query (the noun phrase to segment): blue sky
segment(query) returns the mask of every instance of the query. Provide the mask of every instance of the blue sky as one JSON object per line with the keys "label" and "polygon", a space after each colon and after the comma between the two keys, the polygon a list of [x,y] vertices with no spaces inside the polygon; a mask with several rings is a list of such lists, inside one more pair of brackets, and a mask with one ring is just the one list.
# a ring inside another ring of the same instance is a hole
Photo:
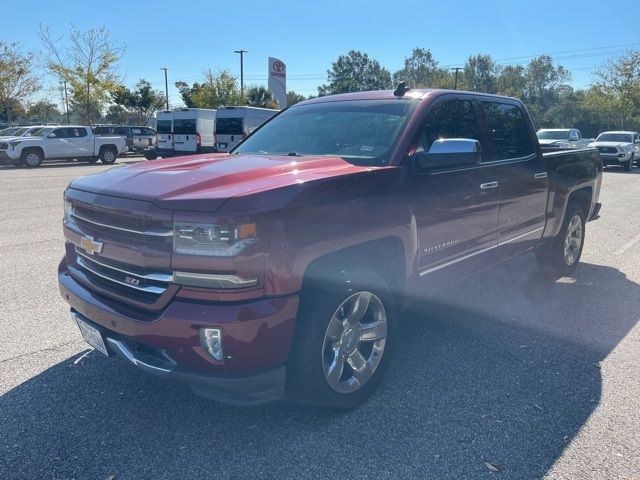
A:
{"label": "blue sky", "polygon": [[198,81],[204,68],[227,69],[239,76],[239,58],[233,51],[241,48],[249,51],[245,57],[245,85],[266,84],[268,55],[280,58],[287,64],[288,76],[287,87],[305,95],[315,94],[333,60],[350,49],[363,50],[393,72],[401,67],[403,59],[416,46],[430,49],[443,66],[461,66],[469,55],[479,53],[490,54],[501,63],[525,62],[532,56],[544,53],[558,53],[555,58],[573,73],[573,86],[581,87],[591,83],[593,70],[607,59],[629,48],[640,48],[640,7],[637,0],[564,2],[558,1],[475,1],[437,2],[405,0],[401,1],[259,1],[247,0],[222,2],[193,0],[180,2],[146,1],[127,2],[116,0],[98,2],[67,0],[56,3],[23,0],[3,5],[4,19],[0,40],[21,42],[25,48],[42,51],[37,25],[45,24],[55,33],[64,34],[72,24],[81,29],[106,25],[114,39],[126,44],[127,51],[118,68],[126,84],[131,86],[140,78],[147,78],[159,89],[164,89],[163,65],[169,68],[171,104],[180,104],[179,96],[172,85],[176,80]]}

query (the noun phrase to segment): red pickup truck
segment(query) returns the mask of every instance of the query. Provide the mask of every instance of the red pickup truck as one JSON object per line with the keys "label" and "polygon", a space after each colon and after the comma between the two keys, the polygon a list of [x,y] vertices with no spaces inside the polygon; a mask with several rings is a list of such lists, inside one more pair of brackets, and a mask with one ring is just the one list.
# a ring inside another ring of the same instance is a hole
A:
{"label": "red pickup truck", "polygon": [[413,299],[517,255],[532,251],[543,270],[555,277],[571,273],[580,260],[587,221],[598,215],[602,165],[597,149],[542,153],[527,111],[517,99],[456,91],[407,89],[401,84],[396,91],[361,92],[313,99],[283,110],[230,152],[140,163],[76,179],[64,194],[66,251],[58,272],[60,290],[87,341],[104,355],[119,355],[146,372],[183,382],[197,393],[224,402],[249,405],[285,398],[319,406],[347,409],[365,400],[381,381],[397,341],[394,331],[398,312]]}

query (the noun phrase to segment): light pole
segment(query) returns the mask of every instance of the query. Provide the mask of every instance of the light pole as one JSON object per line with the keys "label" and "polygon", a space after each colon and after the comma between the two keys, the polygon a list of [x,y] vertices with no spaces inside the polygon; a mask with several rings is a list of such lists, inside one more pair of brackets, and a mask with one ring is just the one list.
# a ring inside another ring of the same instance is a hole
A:
{"label": "light pole", "polygon": [[246,52],[248,51],[242,49],[234,51],[234,53],[238,53],[240,56],[240,80],[241,98],[243,98],[243,86],[244,88],[243,79],[243,57],[244,53],[248,53]]}
{"label": "light pole", "polygon": [[165,84],[165,95],[166,107],[166,111],[169,111],[169,105],[168,88],[167,69],[167,67],[162,67],[161,70],[164,70]]}
{"label": "light pole", "polygon": [[460,71],[462,67],[454,67],[449,70],[455,70],[455,75],[454,90],[457,90],[458,82],[458,75],[459,69]]}

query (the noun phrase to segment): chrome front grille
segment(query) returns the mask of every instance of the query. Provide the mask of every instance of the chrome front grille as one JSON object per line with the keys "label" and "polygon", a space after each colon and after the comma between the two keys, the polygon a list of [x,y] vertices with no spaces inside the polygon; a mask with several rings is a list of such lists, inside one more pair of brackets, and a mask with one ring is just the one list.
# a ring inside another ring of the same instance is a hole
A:
{"label": "chrome front grille", "polygon": [[162,242],[173,236],[173,230],[171,225],[166,222],[134,217],[120,215],[100,211],[78,206],[74,206],[71,215],[74,221],[90,226],[93,230],[106,231],[111,234],[128,236],[133,235],[139,239],[144,238],[151,241],[158,241]]}
{"label": "chrome front grille", "polygon": [[152,303],[166,291],[173,278],[169,272],[150,271],[133,266],[89,255],[76,248],[76,262],[83,272],[91,277],[96,277],[99,283],[104,283],[107,288],[123,291],[147,303]]}

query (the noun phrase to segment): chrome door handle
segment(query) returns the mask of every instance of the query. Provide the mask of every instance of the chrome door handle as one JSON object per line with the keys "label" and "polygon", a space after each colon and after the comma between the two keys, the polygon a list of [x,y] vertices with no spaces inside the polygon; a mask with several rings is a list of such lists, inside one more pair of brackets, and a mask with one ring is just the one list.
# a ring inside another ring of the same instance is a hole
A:
{"label": "chrome door handle", "polygon": [[498,188],[499,184],[497,181],[491,181],[493,182],[489,182],[481,184],[480,187],[483,190],[487,190],[491,189]]}
{"label": "chrome door handle", "polygon": [[534,178],[537,179],[543,179],[548,177],[547,172],[540,172],[535,174],[534,173]]}

